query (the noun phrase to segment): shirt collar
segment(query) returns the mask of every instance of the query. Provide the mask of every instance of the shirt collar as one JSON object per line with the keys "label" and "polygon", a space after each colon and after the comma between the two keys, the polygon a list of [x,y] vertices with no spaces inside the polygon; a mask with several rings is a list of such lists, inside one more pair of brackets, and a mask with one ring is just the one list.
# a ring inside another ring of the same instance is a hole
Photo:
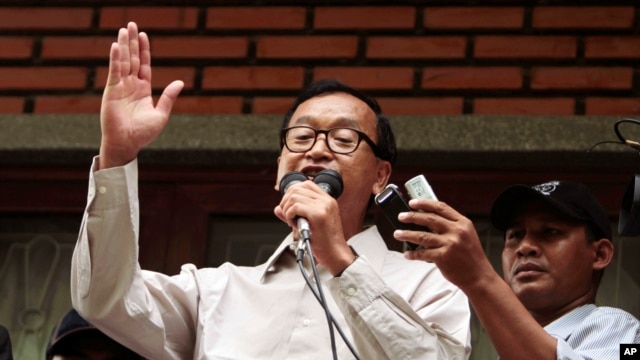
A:
{"label": "shirt collar", "polygon": [[[351,237],[347,242],[355,251],[359,255],[367,258],[370,263],[377,271],[381,270],[385,256],[388,250],[387,246],[377,230],[377,226],[372,226]],[[291,232],[278,247],[264,265],[260,277],[260,282],[264,282],[264,278],[268,275],[269,272],[274,271],[276,263],[281,256],[286,251],[295,251],[297,247],[297,243],[294,239]]]}
{"label": "shirt collar", "polygon": [[280,257],[285,251],[290,250],[295,252],[295,250],[297,247],[297,241],[295,241],[293,237],[293,233],[289,233],[278,247],[263,266],[264,266],[261,273],[260,278],[260,283],[264,282],[264,279],[267,274],[275,269],[275,264]]}
{"label": "shirt collar", "polygon": [[560,339],[567,340],[574,329],[587,317],[598,308],[595,304],[587,304],[582,306],[581,306],[574,309],[555,320],[543,328],[550,334]]}
{"label": "shirt collar", "polygon": [[350,238],[347,243],[351,246],[358,255],[366,258],[376,271],[381,272],[385,257],[388,251],[386,244],[378,231],[376,226],[372,226]]}

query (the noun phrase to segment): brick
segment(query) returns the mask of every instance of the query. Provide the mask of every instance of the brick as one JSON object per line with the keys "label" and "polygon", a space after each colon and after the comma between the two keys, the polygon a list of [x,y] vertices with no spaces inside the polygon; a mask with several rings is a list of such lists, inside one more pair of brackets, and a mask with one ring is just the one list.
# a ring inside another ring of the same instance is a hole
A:
{"label": "brick", "polygon": [[377,97],[377,100],[381,107],[384,113],[391,115],[428,115],[463,114],[464,98],[458,97],[384,97]]}
{"label": "brick", "polygon": [[87,69],[79,67],[0,67],[0,89],[5,90],[42,90],[55,89],[76,90],[85,88],[87,76]]}
{"label": "brick", "polygon": [[0,99],[0,113],[7,114],[15,114],[22,113],[24,108],[25,99],[21,97],[14,97],[10,96],[8,97],[2,96]]}
{"label": "brick", "polygon": [[111,45],[116,40],[112,37],[62,37],[46,36],[42,41],[41,58],[46,59],[108,59]]}
{"label": "brick", "polygon": [[357,36],[263,36],[258,39],[257,44],[257,57],[263,59],[306,59],[329,58],[355,58],[357,51]]}
{"label": "brick", "polygon": [[416,11],[414,7],[402,6],[377,6],[375,7],[357,6],[324,7],[320,6],[315,8],[313,26],[316,29],[410,29],[414,28],[415,24]]}
{"label": "brick", "polygon": [[[242,112],[242,107],[243,101],[241,97],[235,97],[223,96],[217,97],[195,96],[188,96],[181,95],[173,106],[172,113],[198,114],[229,113],[237,114]],[[35,99],[34,113],[89,113],[98,114],[100,110],[101,100],[101,96],[41,96]],[[157,95],[154,100],[157,101]]]}
{"label": "brick", "polygon": [[212,7],[207,9],[207,15],[206,28],[215,30],[222,29],[259,29],[263,30],[272,29],[304,29],[306,21],[306,9],[303,7],[252,7],[244,6],[242,7]]}
{"label": "brick", "polygon": [[575,37],[571,36],[476,36],[474,43],[474,57],[484,59],[508,58],[531,59],[570,59],[576,57],[577,45]]}
{"label": "brick", "polygon": [[34,102],[34,113],[52,113],[74,113],[99,114],[101,105],[101,96],[97,95],[93,96],[87,96],[80,95],[76,96],[37,96]]}
{"label": "brick", "polygon": [[184,37],[180,36],[163,36],[151,38],[151,51],[154,59],[164,58],[171,59],[183,58],[187,59],[192,58],[202,59],[243,58],[247,57],[249,41],[247,37],[237,36],[214,36],[198,37],[188,36]]}
{"label": "brick", "polygon": [[623,98],[617,97],[613,98],[597,97],[587,97],[585,100],[585,115],[640,115],[640,99],[636,98]]}
{"label": "brick", "polygon": [[625,59],[636,59],[640,58],[640,36],[590,36],[585,39],[585,58],[606,59],[616,58]]}
{"label": "brick", "polygon": [[258,89],[262,90],[269,89],[299,89],[303,86],[304,76],[303,67],[278,67],[266,66],[256,67],[246,66],[234,67],[217,66],[204,68],[203,74],[202,85],[203,89]]}
{"label": "brick", "polygon": [[313,75],[313,81],[328,78],[334,78],[356,88],[364,90],[380,89],[389,90],[407,90],[413,88],[414,69],[406,67],[315,67]]}
{"label": "brick", "polygon": [[429,37],[401,37],[390,36],[386,37],[368,37],[367,44],[366,57],[372,59],[461,59],[465,57],[466,41],[465,37],[455,36]]}
{"label": "brick", "polygon": [[51,7],[2,7],[0,10],[0,29],[29,30],[72,30],[89,29],[91,25],[92,9],[88,8],[74,7],[59,8]]}
{"label": "brick", "polygon": [[522,70],[518,67],[432,67],[424,69],[421,85],[423,89],[520,89],[522,86]]}
{"label": "brick", "polygon": [[145,31],[149,29],[195,29],[197,25],[198,8],[192,7],[186,7],[182,6],[178,7],[147,6],[143,7],[106,7],[101,9],[99,23],[100,28],[105,29],[117,29],[126,26],[129,21],[135,21],[141,31]]}
{"label": "brick", "polygon": [[501,114],[546,115],[573,115],[575,110],[575,100],[571,98],[474,98],[473,114]]}
{"label": "brick", "polygon": [[577,90],[592,89],[606,89],[610,90],[631,89],[633,72],[632,68],[624,67],[538,67],[531,70],[531,88],[536,90],[559,89],[573,89]]}
{"label": "brick", "polygon": [[33,39],[29,37],[10,37],[4,36],[0,38],[0,59],[26,59],[31,57],[33,46]]}
{"label": "brick", "polygon": [[522,7],[485,7],[461,6],[459,7],[429,7],[425,8],[423,18],[423,26],[427,29],[518,29],[523,26],[524,10]]}
{"label": "brick", "polygon": [[[193,88],[194,84],[195,70],[191,67],[171,67],[153,66],[152,71],[152,88],[155,90],[161,90],[163,89],[174,80],[182,80],[184,83],[184,90],[188,90]],[[96,71],[94,86],[95,89],[102,89],[105,87],[108,73],[108,67],[99,67]]]}
{"label": "brick", "polygon": [[252,109],[252,113],[257,114],[277,114],[284,115],[289,109],[294,102],[295,98],[291,97],[257,97],[253,99]]}
{"label": "brick", "polygon": [[533,8],[532,24],[533,28],[546,29],[632,29],[634,21],[634,6],[606,6],[542,6]]}
{"label": "brick", "polygon": [[197,114],[237,114],[242,113],[243,99],[239,96],[190,96],[180,95],[176,101],[172,110],[172,113]]}

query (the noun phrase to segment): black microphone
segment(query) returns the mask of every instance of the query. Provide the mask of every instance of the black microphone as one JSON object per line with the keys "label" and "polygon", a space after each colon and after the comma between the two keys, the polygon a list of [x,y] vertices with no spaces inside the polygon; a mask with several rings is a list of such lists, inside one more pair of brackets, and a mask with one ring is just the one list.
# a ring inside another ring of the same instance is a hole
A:
{"label": "black microphone", "polygon": [[336,199],[342,194],[343,188],[343,182],[340,174],[333,170],[327,169],[321,171],[315,176],[314,181],[318,186],[335,199]]}
{"label": "black microphone", "polygon": [[[342,194],[343,188],[343,182],[339,173],[334,170],[326,169],[319,172],[314,178],[314,182],[324,191],[334,198],[338,198]],[[290,186],[307,180],[307,176],[303,173],[298,171],[293,171],[284,175],[280,182],[280,191],[283,196]],[[297,217],[297,223],[300,235],[304,239],[310,239],[310,227],[308,221],[302,217]]]}

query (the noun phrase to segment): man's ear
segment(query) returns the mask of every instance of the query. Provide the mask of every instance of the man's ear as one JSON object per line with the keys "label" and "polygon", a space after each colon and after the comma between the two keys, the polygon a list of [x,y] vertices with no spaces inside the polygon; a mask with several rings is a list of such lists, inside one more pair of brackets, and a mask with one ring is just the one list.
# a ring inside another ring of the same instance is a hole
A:
{"label": "man's ear", "polygon": [[593,248],[595,256],[594,255],[593,268],[595,270],[601,270],[607,267],[611,262],[613,257],[614,251],[614,247],[612,242],[609,239],[603,238],[592,243]]}
{"label": "man's ear", "polygon": [[390,162],[383,160],[378,160],[377,167],[376,178],[376,182],[375,182],[372,190],[374,194],[381,192],[387,184],[391,175],[392,169]]}

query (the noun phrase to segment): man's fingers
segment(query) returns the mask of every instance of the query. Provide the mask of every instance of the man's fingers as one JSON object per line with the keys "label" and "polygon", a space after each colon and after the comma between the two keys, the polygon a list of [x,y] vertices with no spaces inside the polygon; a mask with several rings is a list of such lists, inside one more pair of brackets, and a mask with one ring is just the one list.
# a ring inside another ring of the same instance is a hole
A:
{"label": "man's fingers", "polygon": [[156,109],[168,115],[171,111],[174,104],[179,94],[184,87],[184,83],[180,80],[176,80],[169,84],[164,90],[157,103]]}
{"label": "man's fingers", "polygon": [[438,248],[442,246],[442,241],[438,238],[438,234],[426,231],[402,230],[395,230],[393,235],[397,240],[410,242],[421,246],[425,248],[433,249]]}
{"label": "man's fingers", "polygon": [[151,63],[150,42],[148,37],[146,33],[140,32],[138,37],[139,41],[139,54],[140,68],[138,77],[143,80],[151,82]]}
{"label": "man's fingers", "polygon": [[119,47],[118,43],[111,43],[110,53],[109,70],[107,81],[107,86],[115,85],[120,81],[121,77],[121,71],[120,54]]}
{"label": "man's fingers", "polygon": [[418,225],[423,226],[435,232],[443,232],[446,228],[445,219],[441,217],[437,214],[428,212],[422,212],[412,211],[410,212],[404,212],[399,214],[398,217],[399,220],[404,223],[413,223]]}
{"label": "man's fingers", "polygon": [[442,201],[433,200],[427,199],[419,198],[417,199],[413,199],[409,201],[409,204],[412,208],[422,210],[428,213],[435,213],[444,218],[451,221],[455,221],[463,216],[453,208],[446,203]]}
{"label": "man's fingers", "polygon": [[418,249],[405,251],[404,254],[405,258],[412,260],[421,260],[429,262],[435,262],[439,257],[442,251],[438,248],[428,248],[419,248]]}
{"label": "man's fingers", "polygon": [[120,73],[122,77],[128,76],[130,73],[130,59],[129,40],[128,29],[124,28],[120,28],[118,35],[118,39],[119,51],[120,55],[119,60],[121,65],[120,68],[121,72]]}
{"label": "man's fingers", "polygon": [[140,59],[139,38],[137,25],[133,22],[129,22],[127,27],[129,40],[128,45],[129,52],[130,72],[131,75],[137,76],[140,68]]}

